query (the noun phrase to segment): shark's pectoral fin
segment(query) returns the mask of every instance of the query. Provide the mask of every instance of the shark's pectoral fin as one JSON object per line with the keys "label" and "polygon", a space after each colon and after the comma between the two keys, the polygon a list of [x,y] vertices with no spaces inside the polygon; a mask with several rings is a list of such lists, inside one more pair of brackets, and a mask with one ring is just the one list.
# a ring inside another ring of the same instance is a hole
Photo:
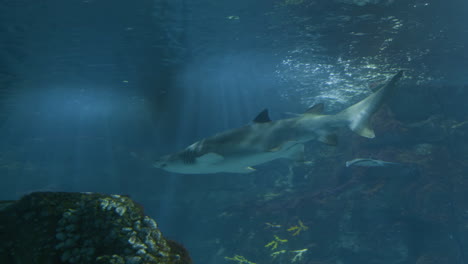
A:
{"label": "shark's pectoral fin", "polygon": [[332,146],[336,146],[338,142],[337,135],[335,134],[327,134],[319,137],[318,140],[319,141],[328,145]]}
{"label": "shark's pectoral fin", "polygon": [[371,128],[368,122],[361,124],[361,126],[355,128],[353,131],[359,135],[368,138],[374,138],[375,136],[374,130]]}
{"label": "shark's pectoral fin", "polygon": [[304,145],[295,141],[286,141],[280,145],[273,148],[267,150],[267,152],[278,152],[278,157],[289,158],[287,159],[298,160],[300,161],[304,160]]}
{"label": "shark's pectoral fin", "polygon": [[284,142],[279,145],[273,147],[267,150],[269,152],[273,152],[284,151],[289,149],[294,146],[298,144],[296,141],[288,141]]}
{"label": "shark's pectoral fin", "polygon": [[211,152],[206,154],[205,154],[201,156],[196,159],[197,161],[198,162],[206,164],[211,164],[219,162],[225,159],[224,158],[222,155],[215,153]]}

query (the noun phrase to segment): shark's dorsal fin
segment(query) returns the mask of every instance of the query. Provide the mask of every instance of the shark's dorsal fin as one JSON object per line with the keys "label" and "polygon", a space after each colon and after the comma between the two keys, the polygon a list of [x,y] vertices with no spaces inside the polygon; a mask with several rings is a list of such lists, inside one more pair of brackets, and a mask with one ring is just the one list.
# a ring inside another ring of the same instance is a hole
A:
{"label": "shark's dorsal fin", "polygon": [[309,108],[305,113],[305,114],[309,114],[318,115],[322,114],[324,110],[324,104],[322,103],[318,103],[320,104],[317,104]]}
{"label": "shark's dorsal fin", "polygon": [[336,134],[328,134],[323,136],[322,136],[318,138],[318,142],[319,141],[331,146],[336,146],[338,142]]}
{"label": "shark's dorsal fin", "polygon": [[253,122],[258,123],[266,123],[271,121],[271,120],[268,113],[268,109],[264,109],[263,111],[259,113],[253,121]]}

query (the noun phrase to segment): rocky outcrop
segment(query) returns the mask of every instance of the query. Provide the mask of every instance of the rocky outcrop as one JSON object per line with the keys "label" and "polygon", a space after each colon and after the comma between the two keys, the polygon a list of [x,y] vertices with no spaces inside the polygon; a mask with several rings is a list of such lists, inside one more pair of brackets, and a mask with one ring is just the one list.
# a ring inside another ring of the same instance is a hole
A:
{"label": "rocky outcrop", "polygon": [[0,208],[0,263],[72,263],[127,264],[182,264],[191,263],[187,253],[181,246],[172,241],[168,242],[162,235],[155,221],[148,216],[144,216],[142,207],[135,203],[128,197],[117,195],[106,195],[94,193],[39,192],[28,195],[16,202],[4,202]]}

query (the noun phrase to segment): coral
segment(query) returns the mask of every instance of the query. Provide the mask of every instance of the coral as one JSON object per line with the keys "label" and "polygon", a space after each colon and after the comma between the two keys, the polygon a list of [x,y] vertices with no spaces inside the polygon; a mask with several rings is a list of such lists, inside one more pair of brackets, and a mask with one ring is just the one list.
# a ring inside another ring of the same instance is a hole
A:
{"label": "coral", "polygon": [[0,210],[0,226],[5,226],[6,232],[0,232],[0,248],[7,249],[0,252],[0,263],[82,263],[117,264],[180,264],[191,263],[190,259],[186,253],[181,257],[184,248],[172,249],[173,243],[167,243],[159,230],[156,222],[147,216],[143,216],[143,210],[128,197],[117,195],[105,195],[93,193],[65,193],[41,192],[30,194]]}

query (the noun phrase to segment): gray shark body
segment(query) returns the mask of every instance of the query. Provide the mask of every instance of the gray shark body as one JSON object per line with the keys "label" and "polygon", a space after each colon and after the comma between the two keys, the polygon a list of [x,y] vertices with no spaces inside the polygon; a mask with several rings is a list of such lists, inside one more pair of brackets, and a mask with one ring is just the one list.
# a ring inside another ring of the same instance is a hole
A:
{"label": "gray shark body", "polygon": [[322,115],[323,105],[316,105],[303,114],[297,117],[273,121],[269,119],[267,109],[259,114],[252,123],[242,127],[223,132],[196,142],[179,152],[162,157],[153,164],[154,166],[171,172],[187,174],[200,174],[225,172],[232,173],[248,173],[254,171],[253,166],[261,164],[281,158],[296,159],[301,159],[305,143],[312,140],[317,140],[332,145],[336,144],[336,130],[342,127],[347,127],[363,137],[374,138],[375,134],[369,125],[369,121],[372,116],[395,89],[396,83],[402,76],[404,72],[400,71],[387,82],[384,86],[361,101],[334,115]]}

